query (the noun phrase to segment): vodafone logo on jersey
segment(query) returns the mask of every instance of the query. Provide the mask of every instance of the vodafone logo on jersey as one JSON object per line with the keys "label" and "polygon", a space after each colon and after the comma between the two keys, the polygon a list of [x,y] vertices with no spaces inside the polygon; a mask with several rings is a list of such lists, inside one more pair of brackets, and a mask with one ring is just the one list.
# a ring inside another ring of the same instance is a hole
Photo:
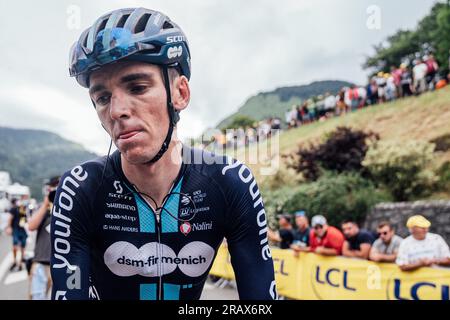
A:
{"label": "vodafone logo on jersey", "polygon": [[126,241],[119,241],[108,247],[104,254],[104,261],[112,273],[122,277],[127,277],[137,275],[148,277],[156,277],[171,273],[179,268],[181,272],[190,277],[197,277],[203,275],[207,270],[211,264],[214,256],[214,249],[206,243],[199,241],[192,242],[184,246],[177,255],[169,246],[155,242],[148,243],[138,248]]}

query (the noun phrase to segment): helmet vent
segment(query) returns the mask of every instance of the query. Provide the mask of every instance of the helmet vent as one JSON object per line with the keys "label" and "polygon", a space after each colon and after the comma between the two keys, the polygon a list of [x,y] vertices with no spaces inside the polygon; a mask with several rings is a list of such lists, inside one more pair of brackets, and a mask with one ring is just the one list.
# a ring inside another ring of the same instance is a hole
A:
{"label": "helmet vent", "polygon": [[166,21],[165,21],[163,25],[162,29],[169,29],[174,28],[172,24],[170,22]]}
{"label": "helmet vent", "polygon": [[108,21],[108,19],[104,19],[100,25],[97,31],[97,34],[103,30],[104,30]]}
{"label": "helmet vent", "polygon": [[151,14],[147,13],[140,18],[135,27],[134,33],[139,33],[143,31],[144,31],[148,21],[150,18]]}
{"label": "helmet vent", "polygon": [[118,22],[116,26],[118,28],[123,28],[123,27],[125,24],[127,20],[130,15],[131,14],[126,14],[122,16]]}

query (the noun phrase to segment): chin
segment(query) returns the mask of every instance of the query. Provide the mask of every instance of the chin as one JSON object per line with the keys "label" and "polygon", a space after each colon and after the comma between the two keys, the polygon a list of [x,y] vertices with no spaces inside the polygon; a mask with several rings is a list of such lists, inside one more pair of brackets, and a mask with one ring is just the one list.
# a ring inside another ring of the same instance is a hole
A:
{"label": "chin", "polygon": [[147,148],[136,146],[122,146],[122,148],[118,148],[124,157],[129,163],[137,165],[140,164],[145,164],[147,163],[157,154],[158,150],[154,150],[148,147]]}

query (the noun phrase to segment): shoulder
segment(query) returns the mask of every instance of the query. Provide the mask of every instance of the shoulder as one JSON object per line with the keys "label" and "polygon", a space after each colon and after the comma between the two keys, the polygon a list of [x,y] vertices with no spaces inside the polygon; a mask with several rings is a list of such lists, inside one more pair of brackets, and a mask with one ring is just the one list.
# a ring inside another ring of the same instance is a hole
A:
{"label": "shoulder", "polygon": [[376,247],[378,247],[382,245],[382,240],[378,238],[379,239],[377,239],[373,242],[373,246]]}
{"label": "shoulder", "polygon": [[404,248],[406,248],[413,243],[414,239],[412,236],[413,235],[409,235],[409,236],[402,240],[400,246]]}
{"label": "shoulder", "polygon": [[359,233],[360,238],[362,238],[364,240],[369,240],[374,241],[375,239],[374,235],[370,232],[367,230],[361,230],[360,235]]}
{"label": "shoulder", "polygon": [[248,188],[256,183],[253,175],[250,169],[243,163],[233,158],[224,155],[220,155],[204,150],[185,147],[183,154],[183,162],[189,164],[192,170],[210,178],[225,192],[241,192],[243,188]]}
{"label": "shoulder", "polygon": [[85,194],[91,194],[95,189],[99,185],[102,174],[106,164],[106,156],[90,160],[75,166],[69,170],[65,172],[62,176],[58,190],[61,193],[65,192],[73,196],[77,194],[79,189]]}
{"label": "shoulder", "polygon": [[431,241],[440,242],[445,242],[445,241],[442,236],[438,234],[428,232],[430,233],[427,234],[427,238]]}
{"label": "shoulder", "polygon": [[327,235],[329,235],[335,237],[342,237],[343,239],[343,235],[341,231],[335,227],[331,226],[329,226],[327,231]]}

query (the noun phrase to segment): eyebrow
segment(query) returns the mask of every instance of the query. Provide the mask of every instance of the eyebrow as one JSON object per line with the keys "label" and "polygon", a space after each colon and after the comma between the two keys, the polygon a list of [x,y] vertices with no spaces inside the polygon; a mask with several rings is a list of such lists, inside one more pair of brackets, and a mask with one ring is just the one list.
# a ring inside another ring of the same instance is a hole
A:
{"label": "eyebrow", "polygon": [[[133,73],[122,77],[120,80],[120,83],[123,84],[134,81],[139,80],[144,80],[153,81],[154,77],[154,75],[150,73]],[[102,84],[98,84],[93,86],[93,87],[89,89],[89,94],[92,95],[97,92],[102,90],[106,90],[106,87]]]}

